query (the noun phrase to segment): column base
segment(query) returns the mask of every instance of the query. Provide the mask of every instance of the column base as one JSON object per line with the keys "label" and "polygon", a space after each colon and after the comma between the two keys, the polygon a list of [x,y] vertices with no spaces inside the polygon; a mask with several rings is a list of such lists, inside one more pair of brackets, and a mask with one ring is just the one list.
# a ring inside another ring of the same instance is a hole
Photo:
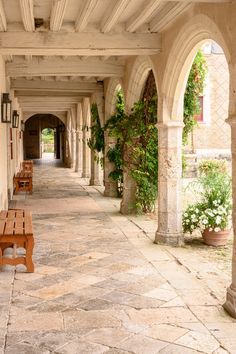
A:
{"label": "column base", "polygon": [[101,184],[100,180],[90,180],[89,184],[91,185],[89,186],[101,186]]}
{"label": "column base", "polygon": [[90,175],[87,173],[82,173],[82,178],[90,178]]}
{"label": "column base", "polygon": [[236,318],[236,289],[233,289],[231,286],[227,288],[226,301],[223,306],[226,311],[234,318]]}
{"label": "column base", "polygon": [[115,182],[106,182],[105,180],[105,185],[104,196],[107,197],[116,197],[118,196],[117,189],[117,183]]}
{"label": "column base", "polygon": [[75,168],[75,171],[73,171],[77,173],[79,177],[82,177],[82,170],[78,168]]}
{"label": "column base", "polygon": [[123,203],[123,201],[122,199],[120,206],[120,213],[124,215],[133,215],[137,213],[136,207],[134,205],[130,204]]}
{"label": "column base", "polygon": [[105,188],[104,192],[104,196],[107,197],[112,197],[116,198],[117,196],[117,191],[115,190],[106,190]]}
{"label": "column base", "polygon": [[184,244],[184,237],[182,233],[162,233],[157,231],[156,234],[154,243],[159,244],[168,245],[176,247],[183,246]]}

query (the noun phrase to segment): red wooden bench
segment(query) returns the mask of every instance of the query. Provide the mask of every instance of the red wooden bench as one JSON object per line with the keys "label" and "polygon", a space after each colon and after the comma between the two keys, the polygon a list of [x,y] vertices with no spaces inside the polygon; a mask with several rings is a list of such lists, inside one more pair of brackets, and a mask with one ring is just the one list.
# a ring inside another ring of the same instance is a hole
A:
{"label": "red wooden bench", "polygon": [[[34,265],[32,259],[33,249],[34,245],[34,241],[32,223],[32,217],[30,212],[23,210],[10,210],[8,211],[1,211],[0,214],[0,266],[7,264],[10,265],[24,264],[26,267],[28,272],[34,272]],[[4,256],[4,250],[9,247],[13,248],[13,257],[11,258]],[[24,247],[26,251],[25,256],[17,256],[17,248]]]}
{"label": "red wooden bench", "polygon": [[21,170],[24,172],[31,172],[29,173],[33,174],[33,161],[31,160],[25,160],[21,162]]}
{"label": "red wooden bench", "polygon": [[32,194],[33,187],[32,178],[32,174],[31,172],[27,172],[21,171],[22,172],[18,172],[14,177],[15,193],[17,193],[21,191],[30,192],[28,193]]}

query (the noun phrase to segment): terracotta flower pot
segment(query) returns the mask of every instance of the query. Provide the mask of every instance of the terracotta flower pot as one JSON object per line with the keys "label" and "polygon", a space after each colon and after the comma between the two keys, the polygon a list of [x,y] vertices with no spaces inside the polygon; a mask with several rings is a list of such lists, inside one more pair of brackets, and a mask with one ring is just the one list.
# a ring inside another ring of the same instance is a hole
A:
{"label": "terracotta flower pot", "polygon": [[202,234],[203,238],[205,244],[212,246],[222,246],[226,245],[227,241],[230,231],[230,229],[226,230],[222,230],[218,232],[213,231],[209,231],[209,229],[205,229]]}

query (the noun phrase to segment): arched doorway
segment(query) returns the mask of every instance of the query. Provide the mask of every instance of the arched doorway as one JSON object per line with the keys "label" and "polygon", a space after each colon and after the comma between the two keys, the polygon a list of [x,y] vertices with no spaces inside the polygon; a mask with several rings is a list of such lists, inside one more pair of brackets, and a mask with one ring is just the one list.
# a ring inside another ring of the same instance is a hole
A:
{"label": "arched doorway", "polygon": [[47,146],[48,153],[52,153],[52,158],[64,160],[64,155],[65,135],[64,137],[65,126],[63,122],[57,117],[51,114],[35,114],[27,120],[25,125],[24,140],[24,157],[27,159],[40,159],[43,157],[44,149],[47,140],[48,143]]}
{"label": "arched doorway", "polygon": [[40,140],[41,140],[41,153],[42,159],[50,159],[57,158],[57,133],[56,129],[48,128],[44,128],[43,130],[42,128]]}

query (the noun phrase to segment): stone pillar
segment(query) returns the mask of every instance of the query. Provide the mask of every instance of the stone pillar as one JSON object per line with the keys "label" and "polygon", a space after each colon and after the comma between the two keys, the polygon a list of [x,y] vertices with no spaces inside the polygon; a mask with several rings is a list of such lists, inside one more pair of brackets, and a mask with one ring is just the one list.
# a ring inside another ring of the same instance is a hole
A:
{"label": "stone pillar", "polygon": [[80,178],[82,176],[82,172],[83,148],[83,135],[82,126],[83,118],[82,111],[82,107],[81,103],[78,103],[77,106],[76,128],[76,155],[75,168],[75,172],[77,172]]}
{"label": "stone pillar", "polygon": [[[101,185],[100,176],[100,162],[97,161],[96,158],[94,151],[91,151],[91,172],[90,185],[97,185],[97,186]],[[99,157],[101,157],[100,155]]]}
{"label": "stone pillar", "polygon": [[71,117],[68,111],[67,116],[67,118],[65,140],[66,147],[65,152],[65,162],[67,167],[72,167],[72,163],[71,148],[71,128],[72,130],[71,123]]}
{"label": "stone pillar", "polygon": [[[136,190],[137,188],[136,183],[132,177],[130,175],[130,170],[127,166],[127,164],[126,163],[123,169],[123,190],[122,199],[120,207],[120,212],[123,214],[132,214],[136,213],[136,208],[135,204],[136,200]],[[124,161],[129,161],[129,151],[127,147],[124,153]]]}
{"label": "stone pillar", "polygon": [[225,309],[232,317],[236,318],[236,115],[229,117],[228,122],[231,127],[231,141],[232,163],[232,183],[233,203],[233,207],[232,218],[234,233],[233,251],[232,262],[232,282],[230,286],[227,290],[226,301],[224,305],[223,305]]}
{"label": "stone pillar", "polygon": [[82,177],[84,178],[88,178],[90,177],[91,165],[91,151],[87,143],[90,137],[91,114],[90,109],[90,105],[89,98],[85,97],[83,100],[82,110],[83,114],[83,123],[84,128],[83,129],[83,164]]}
{"label": "stone pillar", "polygon": [[71,157],[72,163],[71,161],[71,166],[73,169],[75,165],[76,155],[76,130],[74,129],[72,129],[71,134]]}
{"label": "stone pillar", "polygon": [[176,121],[169,121],[166,123],[162,123],[158,124],[158,203],[158,229],[156,233],[155,243],[167,244],[175,246],[179,246],[183,244],[182,219],[182,140],[182,135],[183,123]]}
{"label": "stone pillar", "polygon": [[[103,172],[101,163],[97,161],[97,158],[102,159],[103,157],[102,153],[101,151],[97,157],[97,153],[93,151],[91,151],[91,172],[90,185],[102,185],[103,183]],[[97,105],[98,113],[101,126],[104,126],[104,100],[103,93],[94,93],[91,98],[91,106],[94,102]]]}
{"label": "stone pillar", "polygon": [[111,197],[117,197],[117,182],[109,178],[109,174],[115,169],[114,163],[110,162],[107,156],[107,151],[108,153],[109,148],[114,147],[116,143],[116,138],[112,137],[110,137],[108,132],[106,130],[105,135],[105,150],[104,155],[105,153],[104,160],[104,181],[105,185],[104,196]]}

